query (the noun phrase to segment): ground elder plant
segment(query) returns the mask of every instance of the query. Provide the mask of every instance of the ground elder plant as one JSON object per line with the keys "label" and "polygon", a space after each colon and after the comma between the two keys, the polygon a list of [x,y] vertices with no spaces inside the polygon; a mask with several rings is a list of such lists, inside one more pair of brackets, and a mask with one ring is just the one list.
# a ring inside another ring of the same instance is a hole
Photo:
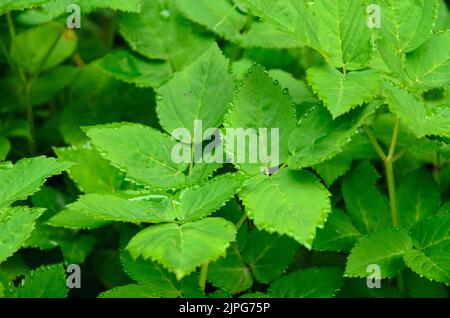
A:
{"label": "ground elder plant", "polygon": [[156,297],[179,298],[206,297],[319,297],[448,297],[450,279],[450,21],[447,4],[442,0],[110,0],[0,0],[0,296],[16,298],[55,297]]}

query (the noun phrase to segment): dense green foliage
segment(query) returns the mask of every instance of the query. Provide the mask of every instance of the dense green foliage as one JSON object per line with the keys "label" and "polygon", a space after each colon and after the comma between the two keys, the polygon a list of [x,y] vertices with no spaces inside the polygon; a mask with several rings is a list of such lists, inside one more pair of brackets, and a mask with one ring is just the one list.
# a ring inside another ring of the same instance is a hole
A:
{"label": "dense green foliage", "polygon": [[[0,297],[448,297],[450,277],[450,16],[444,0],[106,0],[0,0]],[[238,163],[180,162],[173,159],[173,149],[183,141],[182,150],[207,149],[212,136],[205,129],[256,129],[258,139],[267,138],[269,146],[279,142],[279,167],[273,171],[264,159]],[[81,266],[81,288],[68,289],[66,267],[73,263]],[[81,28],[66,28],[73,12],[66,9],[73,3],[81,8]],[[373,264],[380,268],[381,289],[366,286]],[[381,16],[380,26],[369,26],[377,13],[367,9],[377,3]],[[186,141],[171,133],[182,127],[194,137]],[[261,131],[279,128],[279,140]],[[196,134],[198,120],[203,122],[203,137]]]}

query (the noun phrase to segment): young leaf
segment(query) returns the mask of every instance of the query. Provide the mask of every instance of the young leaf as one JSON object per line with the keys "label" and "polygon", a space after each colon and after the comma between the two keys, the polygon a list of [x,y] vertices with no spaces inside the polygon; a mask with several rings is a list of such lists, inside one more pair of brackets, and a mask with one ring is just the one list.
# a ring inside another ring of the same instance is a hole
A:
{"label": "young leaf", "polygon": [[347,262],[345,275],[349,277],[366,277],[371,274],[368,270],[368,266],[372,264],[378,265],[381,270],[380,274],[381,278],[389,278],[393,277],[404,268],[403,255],[407,254],[412,248],[412,240],[409,236],[406,231],[396,231],[388,229],[368,236],[360,237],[358,245],[353,248]]}
{"label": "young leaf", "polygon": [[160,132],[149,127],[133,124],[112,124],[110,125],[92,127],[87,129],[87,135],[92,141],[94,145],[98,147],[106,159],[110,160],[112,164],[124,171],[132,178],[139,182],[161,188],[174,188],[182,186],[185,182],[185,177],[183,172],[189,166],[186,164],[178,164],[173,161],[171,153],[176,143],[168,136]]}
{"label": "young leaf", "polygon": [[23,10],[38,6],[44,4],[54,1],[52,0],[3,0],[0,4],[0,14],[2,14],[6,12],[17,10]]}
{"label": "young leaf", "polygon": [[408,229],[423,219],[425,219],[435,214],[438,210],[440,206],[440,196],[439,187],[433,178],[431,174],[423,170],[418,170],[409,174],[401,180],[398,189],[398,212],[400,216],[399,221],[402,228]]}
{"label": "young leaf", "polygon": [[68,169],[68,173],[71,179],[75,182],[79,189],[81,191],[85,193],[113,193],[120,189],[125,177],[124,173],[114,167],[105,159],[101,156],[99,152],[89,145],[82,146],[75,146],[64,148],[54,148],[54,151],[60,160],[66,160],[77,164]]}
{"label": "young leaf", "polygon": [[2,240],[0,240],[0,263],[7,259],[23,245],[35,228],[35,222],[45,210],[43,209],[31,209],[24,207],[15,207],[11,208],[6,208],[0,209],[0,232],[2,236]]}
{"label": "young leaf", "polygon": [[134,84],[138,87],[158,87],[169,79],[172,74],[171,66],[166,62],[145,60],[134,55],[125,50],[115,50],[98,61],[100,67],[110,75],[115,78],[124,82]]}
{"label": "young leaf", "polygon": [[204,184],[199,186],[183,190],[180,195],[180,205],[175,212],[178,220],[185,222],[206,217],[218,209],[231,199],[236,192],[240,189],[241,183],[238,176],[234,174],[227,174],[213,178]]}
{"label": "young leaf", "polygon": [[414,249],[413,249],[404,254],[404,260],[408,267],[418,274],[431,280],[444,283],[450,286],[450,214],[446,214],[432,217],[421,222],[413,229],[412,234]]}
{"label": "young leaf", "polygon": [[[287,91],[283,91],[281,87],[266,74],[264,68],[258,65],[253,65],[248,71],[247,77],[239,88],[235,98],[233,107],[227,115],[226,124],[226,128],[240,128],[244,130],[253,129],[267,129],[267,148],[273,149],[272,144],[277,142],[277,140],[272,140],[272,129],[278,130],[279,154],[279,162],[282,163],[287,159],[288,151],[288,145],[287,141],[291,132],[295,127],[295,116],[293,106]],[[259,164],[240,164],[245,171],[253,174],[260,173],[262,161],[269,161],[268,158],[261,158],[261,153],[257,160]],[[233,147],[235,152],[244,150],[250,159],[253,155],[257,156],[255,149],[252,149],[250,144],[245,143],[245,149],[238,149],[241,147]],[[260,131],[256,131],[256,139],[260,141],[265,138]],[[232,140],[227,140],[227,148],[230,144],[235,145],[235,140],[230,138]],[[240,154],[232,153],[239,162]],[[270,161],[263,166],[270,165]]]}
{"label": "young leaf", "polygon": [[119,30],[121,34],[133,49],[143,55],[151,59],[160,59],[168,61],[175,70],[180,70],[198,57],[210,47],[211,43],[211,39],[204,35],[194,31],[192,25],[182,17],[175,6],[174,1],[167,1],[162,4],[157,1],[142,1],[142,11],[139,14],[131,13],[124,14],[119,17]]}
{"label": "young leaf", "polygon": [[323,251],[327,251],[346,252],[350,251],[357,242],[358,238],[361,234],[352,223],[348,215],[340,210],[334,209],[328,218],[323,229],[318,229],[314,242],[313,247],[314,250]]}
{"label": "young leaf", "polygon": [[332,67],[328,66],[322,67],[315,67],[308,69],[307,74],[308,80],[314,91],[324,103],[327,108],[335,118],[348,112],[355,107],[371,100],[380,88],[381,83],[381,79],[377,71],[369,70],[359,71],[355,71],[344,74]]}
{"label": "young leaf", "polygon": [[331,115],[323,106],[317,105],[301,117],[298,126],[292,133],[289,139],[289,150],[291,154],[288,161],[289,167],[293,169],[299,169],[316,165],[334,157],[338,153],[342,151],[342,147],[349,142],[351,137],[357,132],[357,128],[361,126],[366,118],[371,115],[379,104],[377,103],[372,103],[368,105],[360,107],[348,113],[333,120]]}
{"label": "young leaf", "polygon": [[313,267],[305,270],[300,270],[284,276],[278,279],[271,284],[269,288],[269,296],[277,298],[328,298],[334,296],[341,286],[342,282],[342,273],[340,269],[331,267],[325,267],[319,268]]}
{"label": "young leaf", "polygon": [[66,208],[73,213],[83,214],[97,220],[106,221],[141,223],[141,222],[150,223],[168,222],[174,219],[173,211],[169,200],[153,201],[148,200],[134,201],[110,195],[88,194],[80,197],[77,201],[66,206]]}
{"label": "young leaf", "polygon": [[12,44],[11,52],[11,56],[14,61],[29,72],[34,73],[51,68],[58,65],[71,56],[74,52],[77,46],[77,37],[74,31],[69,29],[65,29],[64,25],[56,22],[52,22],[47,24],[38,26],[24,31],[18,34]]}
{"label": "young leaf", "polygon": [[348,212],[351,219],[358,229],[363,233],[373,233],[391,226],[391,222],[388,202],[386,197],[376,188],[376,183],[380,176],[376,170],[367,162],[362,162],[349,174],[345,177],[342,186],[342,190]]}
{"label": "young leaf", "polygon": [[243,251],[243,256],[246,262],[249,266],[255,278],[262,283],[268,283],[280,276],[293,260],[298,247],[297,243],[293,240],[287,237],[269,233],[264,231],[260,231],[255,228],[251,233]]}
{"label": "young leaf", "polygon": [[276,232],[282,235],[285,234],[293,238],[301,244],[310,249],[317,229],[317,228],[323,226],[330,211],[330,207],[329,192],[319,182],[313,174],[305,171],[294,171],[285,169],[270,177],[262,175],[257,175],[249,179],[245,182],[242,190],[240,196],[244,203],[248,215],[259,229],[267,230],[269,232]]}
{"label": "young leaf", "polygon": [[65,271],[62,264],[55,264],[57,265],[43,266],[26,275],[20,286],[16,288],[14,296],[18,298],[66,298],[68,294],[68,290],[66,286],[66,282]]}
{"label": "young leaf", "polygon": [[379,2],[382,15],[381,28],[378,29],[385,41],[395,48],[397,54],[409,52],[414,50],[427,40],[430,35],[437,16],[437,0],[411,0],[399,1],[383,0]]}
{"label": "young leaf", "polygon": [[208,270],[208,280],[212,282],[216,286],[227,290],[234,294],[247,290],[253,285],[253,280],[251,272],[245,263],[236,243],[232,243],[230,247],[228,248],[226,256],[209,265]]}
{"label": "young leaf", "polygon": [[42,156],[33,158],[20,160],[12,167],[8,169],[0,169],[0,207],[6,207],[18,200],[26,199],[29,196],[36,192],[44,183],[46,178],[60,173],[71,166],[72,164],[68,162],[59,162],[52,158],[47,158]]}
{"label": "young leaf", "polygon": [[[157,112],[162,125],[167,132],[172,133],[176,128],[184,127],[190,132],[190,136],[194,138],[195,128],[194,121],[201,120],[203,129],[215,128],[221,125],[223,115],[227,111],[232,98],[234,86],[233,77],[228,71],[228,61],[222,54],[217,44],[213,44],[201,57],[183,71],[175,74],[172,80],[157,90],[159,95]],[[203,140],[203,130],[196,133],[201,135],[194,139],[195,143],[199,143]],[[185,143],[190,141],[183,140]]]}
{"label": "young leaf", "polygon": [[218,218],[207,218],[199,221],[179,225],[172,223],[155,225],[151,226],[140,232],[132,238],[127,247],[127,249],[134,259],[141,256],[147,259],[151,259],[161,264],[168,269],[176,274],[178,280],[189,274],[202,264],[214,261],[224,255],[231,241],[235,240],[236,231],[234,225],[224,219]]}
{"label": "young leaf", "polygon": [[412,94],[393,85],[386,83],[384,89],[387,102],[392,112],[398,115],[402,120],[418,138],[431,135],[450,137],[450,109],[446,106],[429,108],[422,102],[416,99]]}

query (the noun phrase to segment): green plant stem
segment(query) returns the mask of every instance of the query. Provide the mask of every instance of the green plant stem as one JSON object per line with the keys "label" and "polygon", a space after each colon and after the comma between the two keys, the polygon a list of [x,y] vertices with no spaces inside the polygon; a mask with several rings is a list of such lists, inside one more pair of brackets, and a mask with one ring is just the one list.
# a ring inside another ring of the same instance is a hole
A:
{"label": "green plant stem", "polygon": [[395,228],[399,227],[399,219],[397,207],[396,194],[395,178],[393,165],[395,156],[395,151],[398,139],[400,124],[400,119],[397,119],[394,128],[388,154],[384,162],[385,164],[387,181],[390,205],[392,224]]}
{"label": "green plant stem", "polygon": [[364,125],[364,129],[370,141],[377,153],[379,155],[383,162],[387,161],[386,160],[386,155],[378,142],[375,137],[373,133],[367,125]]}
{"label": "green plant stem", "polygon": [[34,112],[31,93],[32,81],[29,81],[25,87],[25,95],[26,115],[28,127],[29,134],[28,139],[28,150],[30,155],[33,156],[36,154],[36,144],[34,136],[35,134],[35,129]]}
{"label": "green plant stem", "polygon": [[246,220],[247,220],[248,216],[245,212],[243,215],[236,225],[236,230],[239,230],[242,225],[243,225]]}
{"label": "green plant stem", "polygon": [[200,274],[199,283],[201,290],[204,291],[206,286],[207,275],[208,271],[208,263],[206,263],[201,266],[201,270]]}

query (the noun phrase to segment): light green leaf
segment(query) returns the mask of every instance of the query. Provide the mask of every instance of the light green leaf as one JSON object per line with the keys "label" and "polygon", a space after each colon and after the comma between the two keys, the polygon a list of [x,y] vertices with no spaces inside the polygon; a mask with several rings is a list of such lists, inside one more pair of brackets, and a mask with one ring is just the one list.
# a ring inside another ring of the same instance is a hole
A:
{"label": "light green leaf", "polygon": [[168,136],[160,132],[149,127],[135,124],[113,124],[109,125],[92,127],[87,129],[87,135],[92,141],[94,145],[98,147],[106,159],[110,160],[113,165],[126,172],[128,176],[142,183],[161,188],[173,188],[182,186],[185,181],[185,176],[183,172],[189,166],[186,164],[178,164],[173,161],[172,156],[172,150],[176,143]]}
{"label": "light green leaf", "polygon": [[241,35],[241,31],[246,24],[247,18],[232,7],[228,0],[217,0],[213,1],[205,0],[176,0],[176,6],[186,17],[195,22],[206,27],[210,30],[222,36],[226,39],[232,41],[239,41]]}
{"label": "light green leaf", "polygon": [[253,285],[253,280],[251,272],[245,263],[236,243],[232,243],[230,247],[228,248],[226,256],[209,265],[208,270],[208,280],[213,283],[216,287],[223,288],[234,294],[247,290]]}
{"label": "light green leaf", "polygon": [[444,136],[450,137],[450,108],[444,106],[440,107],[429,107],[419,100],[406,90],[403,90],[391,84],[385,83],[384,89],[387,102],[392,112],[398,115],[404,123],[418,138],[431,135]]}
{"label": "light green leaf", "polygon": [[43,266],[26,275],[20,286],[15,291],[15,296],[18,298],[66,298],[68,294],[68,290],[66,286],[66,282],[65,271],[62,264],[55,264],[57,265]]}
{"label": "light green leaf", "polygon": [[420,89],[425,90],[442,87],[450,85],[450,78],[448,75],[450,72],[450,46],[447,44],[450,43],[450,30],[444,32],[432,35],[423,45],[413,52],[407,55],[406,72],[411,79],[414,86]]}
{"label": "light green leaf", "polygon": [[227,174],[213,178],[205,183],[205,184],[183,190],[180,195],[180,206],[175,211],[177,218],[178,219],[184,222],[202,218],[207,216],[217,210],[233,197],[233,196],[240,188],[241,182],[236,174]]}
{"label": "light green leaf", "polygon": [[414,50],[427,40],[430,35],[437,16],[437,0],[409,0],[401,1],[383,0],[378,3],[380,7],[381,15],[381,27],[377,29],[385,40],[393,46],[398,54],[409,52]]}
{"label": "light green leaf", "polygon": [[76,49],[77,45],[77,37],[74,31],[70,29],[66,29],[62,24],[55,22],[50,23],[38,26],[24,31],[18,34],[12,44],[11,52],[11,56],[14,61],[28,72],[33,73],[51,68],[61,63],[72,55]]}
{"label": "light green leaf", "polygon": [[291,155],[288,161],[289,168],[298,169],[313,166],[332,158],[337,154],[342,151],[342,147],[348,143],[353,135],[357,132],[357,128],[361,126],[366,118],[372,114],[379,105],[378,103],[372,103],[366,106],[360,107],[348,113],[333,120],[331,115],[323,106],[317,105],[307,112],[302,116],[296,129],[292,132],[289,142],[289,148]]}
{"label": "light green leaf", "polygon": [[225,255],[226,250],[230,244],[235,239],[236,231],[234,225],[224,219],[218,218],[207,218],[199,221],[187,223],[182,225],[172,223],[155,225],[151,226],[140,232],[132,238],[127,247],[133,258],[140,256],[158,262],[171,271],[174,272],[179,280],[192,272],[199,266],[205,263],[211,262]]}
{"label": "light green leaf", "polygon": [[169,199],[156,201],[144,200],[135,201],[126,199],[111,195],[91,194],[87,194],[80,197],[77,201],[66,206],[71,213],[83,214],[97,220],[106,221],[126,222],[139,223],[143,222],[148,223],[154,223],[165,222],[173,220],[174,216]]}
{"label": "light green leaf", "polygon": [[[288,145],[287,141],[291,132],[295,127],[295,115],[291,100],[288,94],[266,74],[264,68],[258,65],[253,65],[248,71],[248,76],[244,81],[242,86],[238,87],[238,92],[235,98],[233,107],[225,120],[227,128],[235,128],[235,135],[239,135],[237,129],[241,129],[241,138],[247,134],[245,145],[241,147],[240,142],[236,142],[234,136],[226,136],[227,148],[232,147],[234,152],[229,151],[228,155],[234,157],[233,162],[237,162],[246,172],[253,174],[260,173],[262,167],[269,168],[278,167],[272,158],[268,158],[275,155],[274,151],[278,148],[279,154],[279,163],[283,162],[287,159],[288,151]],[[262,157],[260,152],[252,146],[252,138],[258,144],[260,149],[265,149]],[[278,138],[272,139],[272,130],[278,130]],[[267,134],[262,133],[261,129],[267,129]],[[247,160],[242,160],[243,151]]]}
{"label": "light green leaf", "polygon": [[179,289],[179,284],[176,280],[175,276],[153,262],[142,258],[138,258],[134,261],[127,250],[121,250],[120,258],[124,271],[134,280],[140,284],[152,289],[154,294],[155,293],[161,297],[174,298],[181,297],[182,295]]}
{"label": "light green leaf", "polygon": [[400,216],[399,221],[402,228],[408,229],[413,226],[418,222],[435,214],[438,210],[440,206],[440,192],[439,187],[433,178],[432,174],[424,170],[418,170],[409,174],[401,180],[398,189],[398,212]]}
{"label": "light green leaf", "polygon": [[269,296],[277,298],[329,298],[334,296],[341,286],[342,282],[342,273],[340,269],[331,267],[325,267],[319,268],[313,267],[305,270],[297,271],[279,278],[270,285],[269,290]]}
{"label": "light green leaf", "polygon": [[[232,75],[228,72],[228,60],[224,57],[216,44],[213,44],[209,50],[204,53],[201,57],[183,71],[175,74],[172,80],[157,90],[159,95],[157,112],[162,126],[168,133],[172,133],[176,128],[186,128],[189,132],[195,143],[200,143],[203,139],[203,130],[195,132],[195,125],[194,121],[201,120],[203,129],[214,128],[220,126],[223,116],[227,110],[232,99],[234,87],[233,79]],[[192,140],[183,140],[183,142],[189,143]]]}
{"label": "light green leaf", "polygon": [[329,186],[333,185],[336,180],[350,170],[352,165],[353,160],[350,156],[338,155],[333,158],[324,162],[314,166],[314,168],[320,176],[325,182],[326,185]]}
{"label": "light green leaf", "polygon": [[376,184],[380,177],[378,173],[370,163],[364,161],[357,165],[353,171],[346,175],[342,184],[342,191],[349,215],[356,227],[363,233],[373,233],[391,226],[390,212],[387,198],[384,196],[376,186]]}
{"label": "light green leaf", "polygon": [[52,1],[54,0],[3,0],[0,4],[0,14],[2,14],[6,12],[17,10],[23,10],[38,6]]}
{"label": "light green leaf", "polygon": [[301,46],[294,36],[279,31],[273,27],[265,23],[261,22],[253,21],[250,28],[246,33],[242,34],[240,41],[240,46],[247,48],[277,48],[281,49],[290,48],[297,48]]}
{"label": "light green leaf", "polygon": [[35,222],[45,210],[43,209],[31,209],[24,207],[16,207],[12,208],[6,208],[0,209],[0,232],[2,236],[2,240],[0,242],[0,263],[7,259],[23,245],[35,228]]}
{"label": "light green leaf", "polygon": [[240,196],[244,203],[249,218],[253,220],[256,226],[260,229],[287,235],[293,238],[305,247],[310,248],[314,239],[317,228],[323,226],[331,209],[330,206],[329,193],[313,174],[305,171],[294,171],[285,169],[270,177],[263,175],[256,175],[245,182],[242,190]]}
{"label": "light green leaf", "polygon": [[450,286],[450,213],[444,215],[434,216],[419,223],[412,232],[414,248],[404,255],[404,260],[408,267],[421,276],[424,276],[430,280],[444,283]]}
{"label": "light green leaf", "polygon": [[46,222],[49,225],[56,227],[60,227],[73,230],[80,229],[93,229],[101,227],[111,223],[102,219],[98,219],[79,211],[66,208],[51,218]]}
{"label": "light green leaf", "polygon": [[102,157],[98,151],[89,145],[85,145],[81,146],[75,146],[64,148],[54,148],[54,151],[60,160],[66,160],[77,164],[69,168],[68,173],[70,177],[76,184],[80,190],[85,193],[113,193],[120,189],[125,177],[123,172],[112,166],[107,160]]}
{"label": "light green leaf", "polygon": [[378,265],[381,269],[380,278],[389,278],[393,277],[404,268],[403,255],[412,249],[412,240],[406,231],[396,231],[388,229],[368,236],[360,237],[358,245],[353,248],[348,258],[345,275],[349,277],[367,277],[372,273],[368,270],[368,266],[372,264]]}
{"label": "light green leaf", "polygon": [[313,249],[319,251],[327,251],[346,252],[350,251],[357,242],[358,238],[361,234],[352,223],[348,215],[340,210],[334,209],[328,218],[323,229],[318,229],[313,245]]}
{"label": "light green leaf", "polygon": [[124,82],[134,84],[138,87],[158,87],[169,79],[172,74],[171,66],[166,62],[145,60],[134,55],[125,50],[115,50],[99,60],[99,66],[110,75],[115,78]]}
{"label": "light green leaf", "polygon": [[122,14],[119,18],[119,30],[121,34],[133,49],[139,53],[151,59],[160,59],[168,61],[175,70],[179,70],[194,60],[209,48],[212,43],[211,39],[206,35],[196,32],[190,22],[184,19],[177,10],[173,1],[167,1],[163,3],[156,1],[143,1],[141,13],[132,13]]}
{"label": "light green leaf", "polygon": [[308,69],[307,74],[308,81],[312,87],[313,91],[317,94],[334,118],[346,113],[357,106],[367,102],[371,101],[379,89],[381,84],[381,78],[377,71],[369,70],[359,71],[355,71],[344,74],[334,68],[327,66],[322,67],[315,67]]}
{"label": "light green leaf", "polygon": [[18,200],[26,199],[29,196],[36,192],[44,183],[46,178],[48,178],[53,175],[59,174],[66,169],[70,167],[73,163],[65,162],[61,162],[57,161],[53,158],[47,158],[42,156],[33,158],[20,160],[12,167],[8,169],[0,169],[0,207],[4,207],[9,205]]}
{"label": "light green leaf", "polygon": [[151,286],[136,284],[130,284],[128,285],[120,286],[101,293],[97,298],[158,298],[163,297]]}
{"label": "light green leaf", "polygon": [[283,272],[293,261],[294,255],[298,249],[297,243],[293,240],[287,237],[269,233],[264,231],[260,231],[255,228],[251,233],[246,243],[243,253],[245,261],[249,266],[255,278],[262,283],[268,283],[280,276]]}

